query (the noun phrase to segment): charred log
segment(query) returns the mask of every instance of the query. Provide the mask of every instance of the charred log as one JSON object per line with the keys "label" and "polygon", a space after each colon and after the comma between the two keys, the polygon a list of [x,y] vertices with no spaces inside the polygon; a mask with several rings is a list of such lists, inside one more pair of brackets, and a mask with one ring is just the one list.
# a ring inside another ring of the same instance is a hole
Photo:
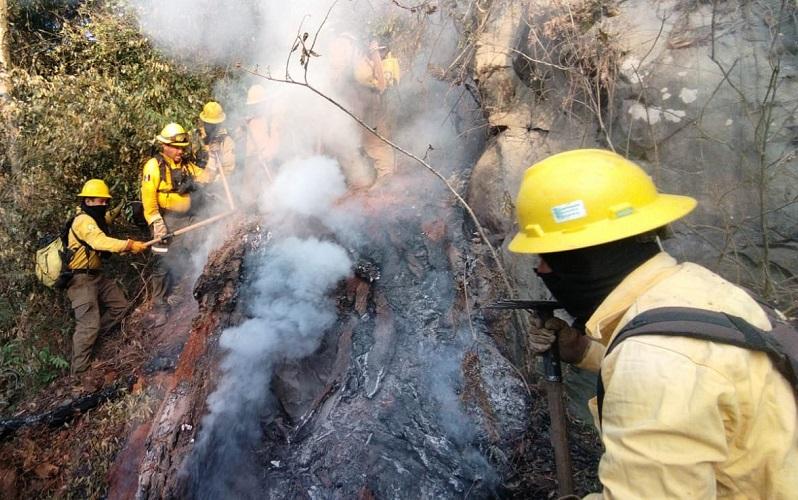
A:
{"label": "charred log", "polygon": [[89,394],[82,395],[63,404],[47,411],[22,417],[4,419],[0,419],[0,440],[8,438],[21,428],[26,426],[45,425],[52,427],[57,427],[66,423],[84,413],[108,401],[116,399],[127,392],[133,385],[136,377],[128,376],[123,379]]}

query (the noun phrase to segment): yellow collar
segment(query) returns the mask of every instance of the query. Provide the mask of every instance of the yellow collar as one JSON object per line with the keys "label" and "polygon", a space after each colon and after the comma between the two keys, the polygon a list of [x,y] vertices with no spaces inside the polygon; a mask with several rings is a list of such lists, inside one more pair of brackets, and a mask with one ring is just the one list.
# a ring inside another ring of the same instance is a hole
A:
{"label": "yellow collar", "polygon": [[661,252],[644,263],[627,276],[605,299],[586,323],[586,333],[591,337],[600,341],[606,345],[609,341],[612,334],[615,330],[619,321],[629,308],[642,293],[660,281],[678,270],[678,262],[666,252]]}

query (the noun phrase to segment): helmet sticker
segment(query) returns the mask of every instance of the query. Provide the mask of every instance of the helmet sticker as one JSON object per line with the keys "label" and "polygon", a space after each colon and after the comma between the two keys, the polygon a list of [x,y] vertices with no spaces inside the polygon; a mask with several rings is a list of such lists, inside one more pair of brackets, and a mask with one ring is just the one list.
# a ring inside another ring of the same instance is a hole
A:
{"label": "helmet sticker", "polygon": [[554,206],[551,210],[555,221],[557,224],[575,220],[585,217],[587,214],[583,200],[576,200],[571,202]]}

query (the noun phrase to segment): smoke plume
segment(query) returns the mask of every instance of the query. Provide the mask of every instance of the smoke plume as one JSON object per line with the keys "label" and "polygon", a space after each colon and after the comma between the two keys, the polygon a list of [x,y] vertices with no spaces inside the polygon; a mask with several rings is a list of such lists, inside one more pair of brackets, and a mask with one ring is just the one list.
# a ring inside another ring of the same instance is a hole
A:
{"label": "smoke plume", "polygon": [[[189,467],[194,483],[194,495],[205,498],[245,497],[258,490],[252,447],[261,441],[260,419],[270,412],[270,385],[275,365],[280,362],[303,358],[314,352],[325,332],[336,320],[335,303],[327,296],[338,282],[350,274],[352,262],[346,251],[338,244],[313,238],[286,237],[267,246],[265,252],[250,259],[252,280],[246,291],[250,319],[222,333],[219,342],[224,351],[219,384],[208,399],[209,414],[203,419],[200,433]],[[345,189],[336,162],[327,158],[317,157],[297,162],[291,168],[283,169],[275,180],[271,206],[277,210],[276,215],[264,222],[270,227],[279,227],[279,221],[289,214],[307,216],[336,211],[331,204]],[[307,190],[279,189],[285,185],[305,185]]]}

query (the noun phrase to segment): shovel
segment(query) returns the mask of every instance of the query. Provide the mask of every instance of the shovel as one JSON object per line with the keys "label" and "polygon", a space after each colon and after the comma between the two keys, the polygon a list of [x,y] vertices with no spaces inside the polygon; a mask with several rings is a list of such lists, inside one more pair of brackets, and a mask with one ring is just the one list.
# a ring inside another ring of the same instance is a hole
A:
{"label": "shovel", "polygon": [[[550,416],[550,438],[554,450],[558,493],[561,498],[574,493],[571,458],[569,453],[564,400],[563,380],[559,354],[558,343],[556,339],[549,349],[542,354],[544,367],[544,386],[546,391]],[[563,307],[555,301],[505,300],[500,300],[487,307],[491,309],[521,309],[535,312],[541,320],[545,321],[553,316],[553,311]]]}
{"label": "shovel", "polygon": [[[169,233],[167,235],[157,238],[145,242],[145,246],[150,247],[158,243],[162,242],[171,238],[205,226],[211,224],[231,215],[237,211],[231,209],[230,211],[222,213],[199,222],[190,225]],[[159,250],[152,249],[158,253],[164,253],[168,252],[168,247],[158,247]]]}

